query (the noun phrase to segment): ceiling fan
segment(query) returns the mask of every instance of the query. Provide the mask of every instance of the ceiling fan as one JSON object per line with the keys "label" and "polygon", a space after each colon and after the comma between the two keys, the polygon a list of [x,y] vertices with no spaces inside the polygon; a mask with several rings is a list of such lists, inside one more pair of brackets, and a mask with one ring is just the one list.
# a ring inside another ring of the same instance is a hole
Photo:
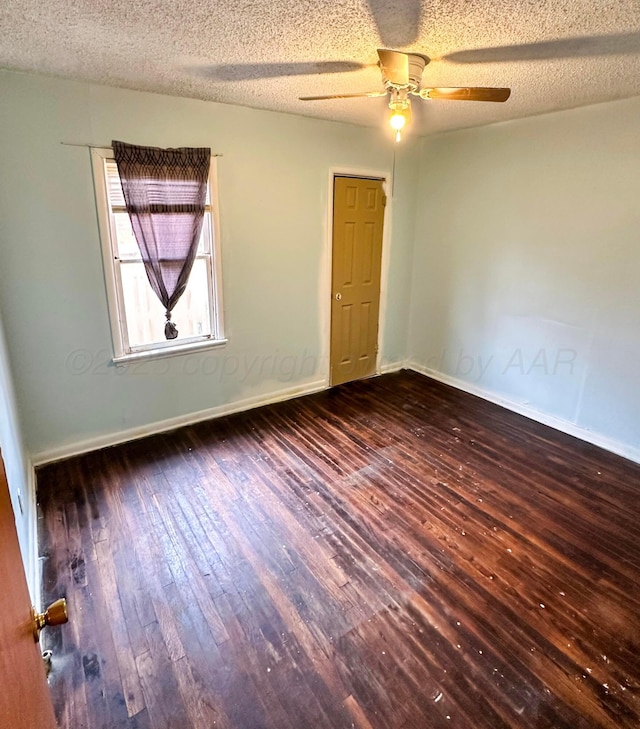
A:
{"label": "ceiling fan", "polygon": [[457,100],[503,102],[510,98],[510,88],[478,87],[452,87],[421,88],[422,74],[430,59],[425,55],[378,48],[379,66],[381,70],[384,87],[383,91],[316,96],[298,97],[303,101],[310,101],[348,98],[389,96],[389,107],[391,111],[389,122],[396,135],[396,142],[400,142],[401,130],[411,121],[411,95],[423,99]]}

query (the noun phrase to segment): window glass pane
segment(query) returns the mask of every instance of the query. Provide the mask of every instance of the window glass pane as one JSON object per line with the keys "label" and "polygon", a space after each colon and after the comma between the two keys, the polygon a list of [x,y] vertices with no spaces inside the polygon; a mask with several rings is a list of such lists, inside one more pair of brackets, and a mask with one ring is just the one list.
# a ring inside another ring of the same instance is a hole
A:
{"label": "window glass pane", "polygon": [[114,224],[118,250],[118,256],[122,259],[140,259],[141,256],[139,248],[135,239],[130,219],[127,212],[113,213]]}
{"label": "window glass pane", "polygon": [[[121,268],[123,294],[130,347],[166,342],[164,335],[165,314],[162,305],[151,288],[146,275],[142,262],[130,261],[122,261]],[[181,297],[172,314],[172,321],[176,324],[179,334],[177,339],[172,341],[178,344],[182,338],[212,335],[208,294],[209,288],[206,259],[197,258],[194,264],[185,293]]]}
{"label": "window glass pane", "polygon": [[209,301],[210,284],[207,270],[208,266],[208,260],[204,258],[196,258],[191,272],[186,290],[174,309],[172,319],[178,328],[180,337],[210,336],[212,332],[211,325],[211,317]]}
{"label": "window glass pane", "polygon": [[[125,202],[117,167],[114,159],[104,161],[107,180],[107,187],[109,200],[112,207],[125,207]],[[211,203],[209,184],[207,181],[205,204],[208,207]]]}
{"label": "window glass pane", "polygon": [[[130,219],[128,213],[124,212],[114,212],[113,216],[116,240],[117,240],[118,257],[122,259],[141,259],[140,251],[136,241]],[[198,253],[208,253],[210,249],[209,241],[211,240],[211,216],[210,212],[205,212],[198,247]]]}

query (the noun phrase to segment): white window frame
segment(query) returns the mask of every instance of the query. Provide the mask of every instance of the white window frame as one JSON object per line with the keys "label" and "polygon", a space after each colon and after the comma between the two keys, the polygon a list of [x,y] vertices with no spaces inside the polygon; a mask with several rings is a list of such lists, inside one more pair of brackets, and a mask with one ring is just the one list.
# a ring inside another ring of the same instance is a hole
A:
{"label": "white window frame", "polygon": [[210,258],[207,274],[210,287],[209,294],[212,330],[210,335],[193,337],[130,347],[128,340],[127,326],[115,231],[115,223],[108,196],[105,161],[113,161],[114,157],[112,148],[91,148],[92,164],[108,306],[114,352],[113,363],[120,364],[153,358],[166,357],[224,345],[228,340],[224,337],[223,316],[221,257],[216,157],[212,157],[209,172],[209,206],[212,236]]}

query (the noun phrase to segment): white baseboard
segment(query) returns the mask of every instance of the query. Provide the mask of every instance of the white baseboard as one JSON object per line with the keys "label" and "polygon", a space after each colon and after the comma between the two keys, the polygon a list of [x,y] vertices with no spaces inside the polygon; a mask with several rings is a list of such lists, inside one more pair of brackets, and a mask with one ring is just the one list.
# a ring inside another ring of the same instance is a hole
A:
{"label": "white baseboard", "polygon": [[404,360],[399,361],[388,363],[383,364],[380,366],[378,374],[387,374],[399,371],[408,367],[408,363]]}
{"label": "white baseboard", "polygon": [[32,456],[33,467],[40,466],[57,461],[152,435],[173,430],[177,428],[235,413],[318,392],[328,388],[328,383],[324,380],[316,381],[228,403],[203,410],[159,421],[146,425],[98,436],[40,452]]}
{"label": "white baseboard", "polygon": [[[215,418],[314,393],[325,389],[330,386],[326,380],[318,380],[313,382],[233,402],[196,412],[152,423],[147,425],[98,436],[36,453],[32,457],[33,467],[41,466],[50,463],[148,436],[173,430],[180,427]],[[379,375],[398,371],[406,367],[405,360],[381,365]]]}
{"label": "white baseboard", "polygon": [[[52,449],[42,451],[32,456],[32,468],[92,451],[152,435],[173,430],[180,427],[321,391],[330,386],[324,379],[307,384],[260,395],[150,424],[99,436]],[[640,449],[617,442],[567,421],[533,409],[523,404],[502,397],[490,391],[459,379],[425,367],[418,362],[410,360],[384,364],[380,368],[379,374],[386,374],[406,368],[486,400],[560,431],[578,438],[640,464]],[[35,495],[35,475],[32,475],[32,486]],[[40,585],[39,574],[33,584]]]}
{"label": "white baseboard", "polygon": [[534,409],[526,405],[500,396],[495,393],[468,382],[428,368],[415,361],[410,361],[406,363],[407,368],[455,388],[474,395],[538,422],[599,447],[640,464],[640,449],[614,441],[587,429],[582,428],[571,422]]}

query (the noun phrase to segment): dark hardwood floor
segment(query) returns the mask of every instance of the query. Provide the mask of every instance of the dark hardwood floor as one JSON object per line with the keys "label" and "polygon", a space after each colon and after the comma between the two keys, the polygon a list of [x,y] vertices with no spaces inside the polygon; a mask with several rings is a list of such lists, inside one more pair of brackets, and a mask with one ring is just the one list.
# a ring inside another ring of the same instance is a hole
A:
{"label": "dark hardwood floor", "polygon": [[65,728],[384,729],[547,727],[570,729],[640,727],[640,466],[416,374],[404,372],[346,385],[320,394],[205,423],[44,467],[38,473],[46,598],[68,597],[70,624],[44,632],[55,653],[51,684],[60,725]]}

